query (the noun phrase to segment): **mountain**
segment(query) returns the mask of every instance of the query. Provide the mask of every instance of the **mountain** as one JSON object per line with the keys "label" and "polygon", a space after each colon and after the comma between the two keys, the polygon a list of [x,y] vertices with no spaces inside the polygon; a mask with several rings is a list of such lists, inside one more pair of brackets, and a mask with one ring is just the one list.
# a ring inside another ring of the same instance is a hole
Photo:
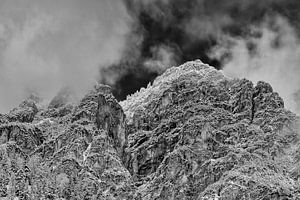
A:
{"label": "mountain", "polygon": [[247,79],[232,79],[208,65],[197,60],[169,69],[150,84],[121,102],[117,102],[108,86],[98,84],[78,102],[73,101],[69,103],[70,95],[60,92],[48,107],[39,107],[33,99],[27,99],[9,113],[0,116],[0,199],[65,199],[150,200],[181,199],[192,200],[287,199],[300,199],[300,147],[299,138],[300,118],[284,108],[284,102],[268,83],[259,82],[255,85]]}

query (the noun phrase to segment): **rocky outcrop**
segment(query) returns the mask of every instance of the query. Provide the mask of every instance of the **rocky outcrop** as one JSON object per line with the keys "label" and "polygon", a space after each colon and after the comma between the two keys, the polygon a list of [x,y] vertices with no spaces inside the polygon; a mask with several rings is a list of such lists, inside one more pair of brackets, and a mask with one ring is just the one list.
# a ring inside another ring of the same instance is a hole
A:
{"label": "rocky outcrop", "polygon": [[63,93],[58,95],[47,108],[38,108],[31,103],[25,103],[6,115],[0,116],[0,198],[35,199],[134,199],[138,200],[157,199],[225,199],[235,200],[242,199],[300,199],[300,189],[298,180],[300,176],[299,153],[299,117],[284,108],[284,102],[268,83],[262,82],[255,84],[245,79],[232,79],[198,60],[168,69],[151,84],[119,103],[113,97],[108,86],[98,85],[83,97],[79,103],[70,103]]}
{"label": "rocky outcrop", "polygon": [[11,110],[7,116],[8,120],[11,121],[25,122],[29,123],[33,121],[36,114],[37,114],[38,110],[38,109],[34,101],[33,101],[29,99],[24,101],[23,101],[18,107]]}
{"label": "rocky outcrop", "polygon": [[297,129],[283,132],[284,127],[289,126],[296,119],[295,115],[284,109],[284,103],[277,93],[273,92],[272,88],[268,83],[258,82],[255,87],[252,82],[244,79],[240,80],[227,78],[219,71],[198,61],[187,63],[177,68],[172,68],[168,70],[151,85],[128,98],[121,104],[128,118],[129,136],[128,146],[126,150],[128,154],[126,165],[130,171],[141,183],[136,192],[136,199],[264,199],[299,198],[298,182],[290,177],[288,172],[277,159],[285,154],[286,149],[290,148],[290,144],[297,139]]}
{"label": "rocky outcrop", "polygon": [[32,151],[33,150],[37,147],[42,144],[43,140],[43,137],[39,128],[35,127],[30,124],[14,123],[7,123],[0,126],[0,144],[3,144],[14,141],[23,151],[28,152]]}

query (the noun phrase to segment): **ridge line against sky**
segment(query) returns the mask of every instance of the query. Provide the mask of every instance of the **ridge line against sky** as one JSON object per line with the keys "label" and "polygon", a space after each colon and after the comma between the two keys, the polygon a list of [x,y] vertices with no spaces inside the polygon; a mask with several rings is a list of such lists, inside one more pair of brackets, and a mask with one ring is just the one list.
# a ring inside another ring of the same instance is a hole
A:
{"label": "ridge line against sky", "polygon": [[12,108],[16,106],[31,92],[36,92],[48,101],[61,89],[67,86],[72,88],[78,96],[82,95],[97,82],[105,83],[112,86],[114,95],[121,100],[141,87],[145,86],[158,75],[164,72],[167,68],[181,64],[189,60],[199,59],[219,69],[223,68],[224,72],[230,76],[249,79],[255,82],[259,80],[270,82],[274,89],[283,97],[286,107],[300,114],[300,82],[297,74],[300,74],[300,62],[299,55],[300,51],[299,38],[300,2],[296,0],[242,0],[219,1],[215,0],[106,0],[42,0],[0,0],[0,112],[7,112]]}

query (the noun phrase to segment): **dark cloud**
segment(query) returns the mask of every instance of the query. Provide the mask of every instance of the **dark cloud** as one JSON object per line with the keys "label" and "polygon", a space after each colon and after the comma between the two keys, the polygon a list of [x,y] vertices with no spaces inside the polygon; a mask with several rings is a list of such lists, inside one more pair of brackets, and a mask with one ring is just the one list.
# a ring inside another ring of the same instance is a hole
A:
{"label": "dark cloud", "polygon": [[[299,15],[300,4],[299,0],[226,0],[222,1],[216,0],[124,0],[127,9],[135,24],[132,28],[129,40],[121,64],[113,67],[113,69],[124,68],[115,77],[113,84],[114,90],[114,94],[120,99],[124,99],[126,95],[134,92],[136,88],[144,87],[150,81],[168,67],[190,60],[199,59],[219,69],[223,68],[226,64],[236,57],[233,51],[236,44],[236,39],[242,39],[245,43],[246,53],[251,57],[259,56],[257,39],[263,37],[262,24],[266,28],[275,33],[278,37],[272,38],[272,44],[271,48],[281,48],[280,35],[280,29],[283,27],[277,23],[277,15],[285,19],[298,35],[300,14]],[[158,56],[153,51],[154,49],[160,51],[162,46],[164,54]],[[167,58],[162,58],[162,55],[169,57],[174,58],[172,63],[166,62]],[[103,82],[108,82],[104,77]],[[169,66],[162,67],[164,64]]]}
{"label": "dark cloud", "polygon": [[[80,94],[97,81],[112,85],[114,95],[121,100],[152,81],[169,67],[191,60],[199,59],[219,69],[223,69],[228,72],[235,70],[241,72],[232,75],[240,77],[245,75],[247,66],[240,63],[275,65],[267,57],[262,55],[264,50],[272,52],[277,56],[278,69],[283,70],[286,62],[293,63],[288,71],[293,81],[293,88],[286,94],[286,98],[292,95],[297,88],[298,79],[290,73],[297,72],[299,63],[296,55],[298,51],[298,40],[300,32],[300,1],[296,0],[115,0],[43,0],[0,0],[0,110],[6,110],[19,102],[30,91],[36,91],[44,96],[52,96],[63,87],[71,85]],[[250,79],[254,75],[247,75]],[[236,64],[242,65],[240,69]]]}

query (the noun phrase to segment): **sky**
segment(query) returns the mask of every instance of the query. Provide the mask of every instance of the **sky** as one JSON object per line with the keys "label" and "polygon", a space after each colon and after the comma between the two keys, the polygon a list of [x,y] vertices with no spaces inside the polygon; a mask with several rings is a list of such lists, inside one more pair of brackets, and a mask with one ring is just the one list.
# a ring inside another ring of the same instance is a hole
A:
{"label": "sky", "polygon": [[298,75],[300,71],[300,44],[299,40],[300,32],[300,2],[296,0],[189,0],[8,0],[0,0],[0,112],[7,112],[18,104],[31,93],[36,93],[48,102],[63,88],[70,87],[79,98],[97,83],[103,83],[112,86],[113,93],[118,100],[124,100],[126,96],[145,86],[168,68],[179,65],[187,61],[198,59],[215,67],[231,77],[248,78],[255,83],[259,80],[269,82],[285,101],[285,107],[300,114],[300,83]]}
{"label": "sky", "polygon": [[95,84],[99,75],[99,67],[103,67],[111,65],[119,60],[125,44],[125,37],[128,33],[130,29],[130,18],[123,3],[117,0],[112,1],[108,0],[90,0],[86,1],[78,0],[0,0],[0,111],[6,112],[22,100],[33,91],[37,92],[43,97],[47,99],[52,97],[63,87],[71,86],[79,95]]}

